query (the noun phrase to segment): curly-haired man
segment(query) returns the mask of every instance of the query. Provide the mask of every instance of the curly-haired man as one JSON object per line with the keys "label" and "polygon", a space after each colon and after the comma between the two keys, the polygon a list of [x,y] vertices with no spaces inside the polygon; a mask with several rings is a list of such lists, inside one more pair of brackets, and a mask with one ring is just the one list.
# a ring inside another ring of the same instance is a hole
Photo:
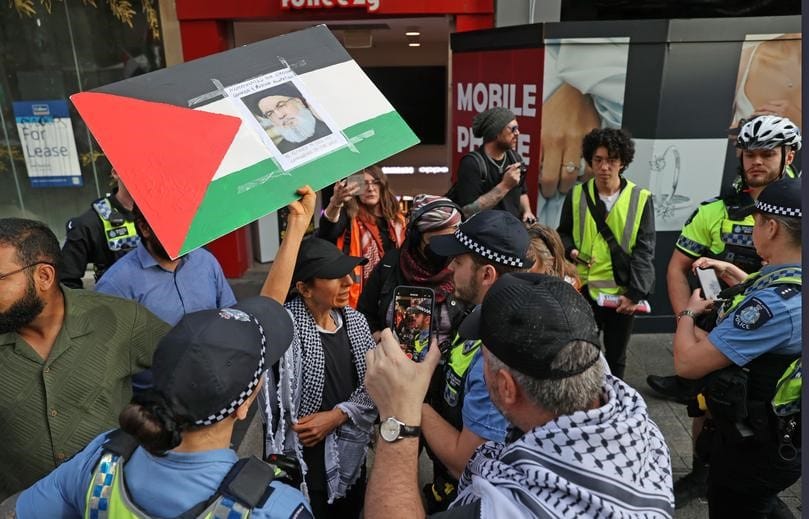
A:
{"label": "curly-haired man", "polygon": [[[598,325],[604,336],[605,355],[613,375],[623,378],[625,369],[626,349],[631,334],[637,303],[648,296],[653,290],[655,275],[653,262],[655,243],[654,214],[650,192],[624,179],[621,175],[634,158],[634,143],[626,131],[615,129],[594,129],[584,137],[582,145],[583,156],[594,173],[594,177],[570,191],[565,200],[558,230],[563,240],[567,257],[576,263],[582,285],[582,293],[592,304]],[[611,308],[597,304],[600,295],[617,296],[617,306]]]}

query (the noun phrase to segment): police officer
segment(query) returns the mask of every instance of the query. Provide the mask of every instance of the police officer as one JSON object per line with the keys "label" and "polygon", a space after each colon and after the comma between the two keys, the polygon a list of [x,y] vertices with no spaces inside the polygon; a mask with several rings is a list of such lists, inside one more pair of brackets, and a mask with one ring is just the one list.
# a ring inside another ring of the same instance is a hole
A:
{"label": "police officer", "polygon": [[219,517],[311,518],[309,507],[300,491],[276,479],[285,476],[283,471],[254,457],[238,460],[236,453],[229,448],[234,425],[247,417],[248,410],[261,389],[265,373],[283,354],[292,341],[292,321],[282,305],[259,295],[228,309],[202,311],[186,315],[160,342],[154,356],[154,388],[138,396],[122,412],[119,418],[121,429],[99,435],[85,449],[27,490],[0,506],[0,512],[16,511],[17,517],[108,517],[112,519],[143,517]]}
{"label": "police officer", "polygon": [[[483,363],[479,340],[464,340],[454,333],[449,347],[442,348],[446,353],[444,362],[436,371],[437,387],[429,396],[429,404],[424,404],[421,425],[423,434],[434,460],[434,481],[424,489],[429,512],[435,512],[446,508],[455,497],[458,478],[476,448],[486,441],[504,442],[508,426],[507,421],[492,403],[483,376]],[[455,298],[463,302],[478,305],[494,282],[506,273],[524,271],[531,266],[527,254],[530,238],[522,222],[507,211],[487,210],[479,213],[460,225],[453,235],[435,236],[429,244],[434,253],[452,258],[449,267],[452,271]]]}
{"label": "police officer", "polygon": [[[747,272],[757,272],[761,266],[761,260],[754,249],[752,241],[753,217],[748,214],[755,200],[766,185],[784,176],[795,176],[791,166],[796,153],[801,147],[800,130],[788,119],[776,116],[761,116],[744,124],[740,130],[736,145],[741,151],[738,183],[731,193],[704,202],[687,221],[678,239],[667,269],[667,285],[670,302],[675,315],[686,308],[690,294],[689,274],[694,260],[702,256],[718,259],[731,263]],[[704,496],[706,489],[707,468],[704,461],[695,456],[692,463],[692,472],[675,482],[675,498],[678,509],[696,497]],[[689,398],[689,386],[676,376],[648,375],[647,382],[652,389],[669,399],[684,402]],[[697,422],[694,427],[695,437],[703,425]],[[704,328],[714,323],[701,323]]]}
{"label": "police officer", "polygon": [[[655,277],[653,264],[655,243],[654,211],[650,192],[626,180],[622,175],[634,158],[634,143],[625,131],[618,129],[594,129],[584,137],[582,144],[583,157],[594,171],[594,178],[576,186],[568,193],[563,206],[558,231],[563,241],[568,258],[576,263],[582,286],[581,291],[590,302],[603,337],[607,362],[613,375],[623,379],[626,362],[626,348],[631,336],[636,305],[653,291]],[[617,307],[611,308],[598,303],[599,295],[618,296]]]}
{"label": "police officer", "polygon": [[106,270],[118,259],[137,246],[140,241],[132,216],[133,199],[117,174],[113,169],[112,176],[117,185],[112,193],[93,202],[90,209],[79,216],[68,221],[66,240],[62,250],[63,263],[60,269],[60,282],[71,288],[83,288],[82,280],[88,263],[93,263],[96,282]]}
{"label": "police officer", "polygon": [[694,262],[693,268],[714,268],[725,280],[741,282],[720,294],[724,302],[719,310],[716,326],[707,336],[698,332],[694,320],[709,309],[713,303],[701,299],[699,290],[694,291],[684,310],[678,313],[678,322],[674,340],[675,369],[678,375],[690,379],[706,378],[700,382],[702,405],[711,415],[699,437],[701,456],[709,456],[708,496],[710,517],[766,517],[777,504],[777,494],[800,478],[800,450],[794,439],[799,435],[774,413],[772,404],[779,380],[801,353],[801,198],[800,179],[783,179],[765,186],[757,199],[753,211],[754,225],[751,237],[756,251],[767,264],[760,271],[749,276],[732,264],[709,258],[700,258]]}

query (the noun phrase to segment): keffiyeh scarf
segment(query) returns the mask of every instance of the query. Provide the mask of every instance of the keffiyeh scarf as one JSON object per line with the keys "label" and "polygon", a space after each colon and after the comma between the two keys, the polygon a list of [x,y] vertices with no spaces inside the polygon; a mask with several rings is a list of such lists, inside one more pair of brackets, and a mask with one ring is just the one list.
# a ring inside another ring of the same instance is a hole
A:
{"label": "keffiyeh scarf", "polygon": [[662,434],[648,415],[645,403],[636,391],[618,379],[607,374],[603,397],[607,404],[599,408],[564,416],[530,431],[513,443],[507,444],[488,442],[479,448],[460,479],[458,496],[453,507],[481,500],[481,517],[634,517],[673,517],[673,494],[670,456]]}
{"label": "keffiyeh scarf", "polygon": [[[285,304],[295,323],[295,333],[292,344],[279,362],[279,380],[265,384],[264,405],[268,427],[266,442],[267,452],[294,455],[298,460],[305,476],[307,469],[303,459],[303,447],[290,425],[300,418],[320,411],[325,380],[325,356],[318,329],[313,318],[299,297]],[[325,440],[325,455],[326,477],[330,504],[335,499],[343,497],[359,476],[364,462],[377,413],[375,405],[366,392],[364,385],[359,385],[347,400],[337,406],[348,415],[349,420],[329,434]],[[342,312],[344,325],[351,345],[352,355],[358,379],[364,381],[366,368],[365,353],[375,345],[366,320],[361,314],[347,306]]]}

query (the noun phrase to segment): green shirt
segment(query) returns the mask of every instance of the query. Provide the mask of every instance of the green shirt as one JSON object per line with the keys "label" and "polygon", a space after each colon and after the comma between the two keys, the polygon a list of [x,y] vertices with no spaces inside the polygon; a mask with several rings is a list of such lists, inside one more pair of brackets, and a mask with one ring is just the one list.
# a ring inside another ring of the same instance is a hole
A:
{"label": "green shirt", "polygon": [[98,434],[118,426],[118,414],[131,400],[131,375],[151,366],[152,357],[158,341],[170,327],[136,302],[82,290],[63,288],[65,303],[65,320],[46,361],[16,333],[0,334],[0,437],[0,500],[26,488],[50,472],[60,463],[81,449]]}

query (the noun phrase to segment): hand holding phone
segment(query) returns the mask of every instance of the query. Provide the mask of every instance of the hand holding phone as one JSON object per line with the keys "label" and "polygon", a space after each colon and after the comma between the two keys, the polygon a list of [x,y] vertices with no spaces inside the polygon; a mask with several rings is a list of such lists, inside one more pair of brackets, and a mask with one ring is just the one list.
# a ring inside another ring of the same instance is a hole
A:
{"label": "hand holding phone", "polygon": [[432,319],[435,298],[433,290],[425,287],[403,286],[397,286],[394,291],[393,321],[390,327],[399,342],[400,346],[407,356],[416,362],[420,362],[426,355],[433,337],[433,328]]}
{"label": "hand holding phone", "polygon": [[353,193],[355,197],[364,193],[367,189],[365,182],[365,174],[361,172],[350,175],[346,180],[346,184],[349,189],[353,188],[357,191]]}

